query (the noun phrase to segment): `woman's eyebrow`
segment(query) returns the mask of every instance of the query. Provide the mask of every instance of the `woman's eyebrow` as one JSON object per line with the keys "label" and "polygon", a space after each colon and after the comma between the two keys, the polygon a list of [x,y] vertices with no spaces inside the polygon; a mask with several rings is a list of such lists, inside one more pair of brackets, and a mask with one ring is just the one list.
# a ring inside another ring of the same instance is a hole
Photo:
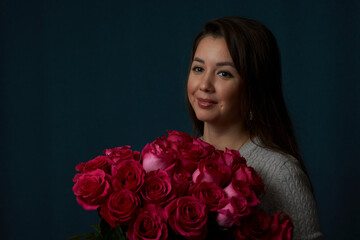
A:
{"label": "woman's eyebrow", "polygon": [[204,64],[205,62],[205,61],[197,57],[196,57],[192,60],[195,61],[196,61]]}
{"label": "woman's eyebrow", "polygon": [[231,62],[220,62],[215,65],[217,66],[229,66],[234,67],[234,64]]}
{"label": "woman's eyebrow", "polygon": [[[231,62],[220,62],[215,65],[217,66],[229,66],[234,67],[234,64]],[[205,61],[197,57],[196,57],[192,60],[198,62],[199,62],[203,64],[205,64]]]}

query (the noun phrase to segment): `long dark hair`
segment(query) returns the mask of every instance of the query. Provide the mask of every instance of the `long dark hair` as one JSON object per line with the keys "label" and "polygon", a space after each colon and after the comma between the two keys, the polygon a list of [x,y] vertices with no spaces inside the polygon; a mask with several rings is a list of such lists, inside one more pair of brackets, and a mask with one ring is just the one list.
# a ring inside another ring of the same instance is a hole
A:
{"label": "long dark hair", "polygon": [[[199,42],[206,36],[219,37],[224,38],[235,66],[243,80],[242,91],[239,95],[241,104],[242,119],[245,128],[249,130],[251,138],[258,137],[265,148],[291,155],[297,159],[306,173],[306,169],[304,165],[300,154],[291,120],[287,110],[282,91],[282,78],[280,52],[276,39],[269,29],[263,24],[254,20],[238,17],[224,17],[206,23],[204,27],[196,37],[193,44],[191,60],[192,61]],[[203,134],[204,128],[204,123],[196,118],[195,113],[188,100],[188,109],[195,128],[198,134]]]}

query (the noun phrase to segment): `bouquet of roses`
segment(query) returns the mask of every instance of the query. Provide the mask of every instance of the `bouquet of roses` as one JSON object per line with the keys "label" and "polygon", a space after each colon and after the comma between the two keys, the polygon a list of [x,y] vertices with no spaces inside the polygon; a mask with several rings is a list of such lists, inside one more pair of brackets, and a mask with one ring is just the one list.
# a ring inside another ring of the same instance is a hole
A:
{"label": "bouquet of roses", "polygon": [[271,217],[257,207],[260,202],[259,197],[264,191],[264,185],[262,180],[253,168],[246,165],[246,161],[237,150],[217,150],[211,145],[199,139],[178,131],[168,131],[168,136],[165,135],[146,145],[141,152],[133,151],[127,146],[104,150],[103,154],[85,163],[81,163],[76,166],[76,170],[82,172],[75,175],[73,191],[79,204],[86,210],[98,210],[101,219],[100,224],[94,227],[99,232],[86,235],[78,235],[71,239],[165,239],[204,239],[208,238],[239,239],[291,239],[293,226],[290,217],[280,212]]}

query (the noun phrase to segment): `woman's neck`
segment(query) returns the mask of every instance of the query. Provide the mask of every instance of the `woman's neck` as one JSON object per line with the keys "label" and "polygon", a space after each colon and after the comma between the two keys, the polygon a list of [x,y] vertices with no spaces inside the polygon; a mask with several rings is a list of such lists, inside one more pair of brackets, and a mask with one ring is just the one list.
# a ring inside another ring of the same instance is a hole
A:
{"label": "woman's neck", "polygon": [[243,128],[240,124],[228,127],[218,127],[211,125],[207,123],[204,123],[204,129],[203,140],[213,145],[217,149],[221,150],[225,150],[225,148],[238,150],[242,146],[250,140],[249,132]]}

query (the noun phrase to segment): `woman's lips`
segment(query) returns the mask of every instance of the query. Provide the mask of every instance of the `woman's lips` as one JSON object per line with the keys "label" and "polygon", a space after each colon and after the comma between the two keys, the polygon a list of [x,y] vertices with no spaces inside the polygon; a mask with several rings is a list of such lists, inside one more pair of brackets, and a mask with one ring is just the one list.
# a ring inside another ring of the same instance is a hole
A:
{"label": "woman's lips", "polygon": [[212,108],[213,106],[217,104],[217,102],[213,100],[209,99],[198,98],[197,101],[198,99],[197,103],[198,101],[198,105],[200,108],[207,109]]}

